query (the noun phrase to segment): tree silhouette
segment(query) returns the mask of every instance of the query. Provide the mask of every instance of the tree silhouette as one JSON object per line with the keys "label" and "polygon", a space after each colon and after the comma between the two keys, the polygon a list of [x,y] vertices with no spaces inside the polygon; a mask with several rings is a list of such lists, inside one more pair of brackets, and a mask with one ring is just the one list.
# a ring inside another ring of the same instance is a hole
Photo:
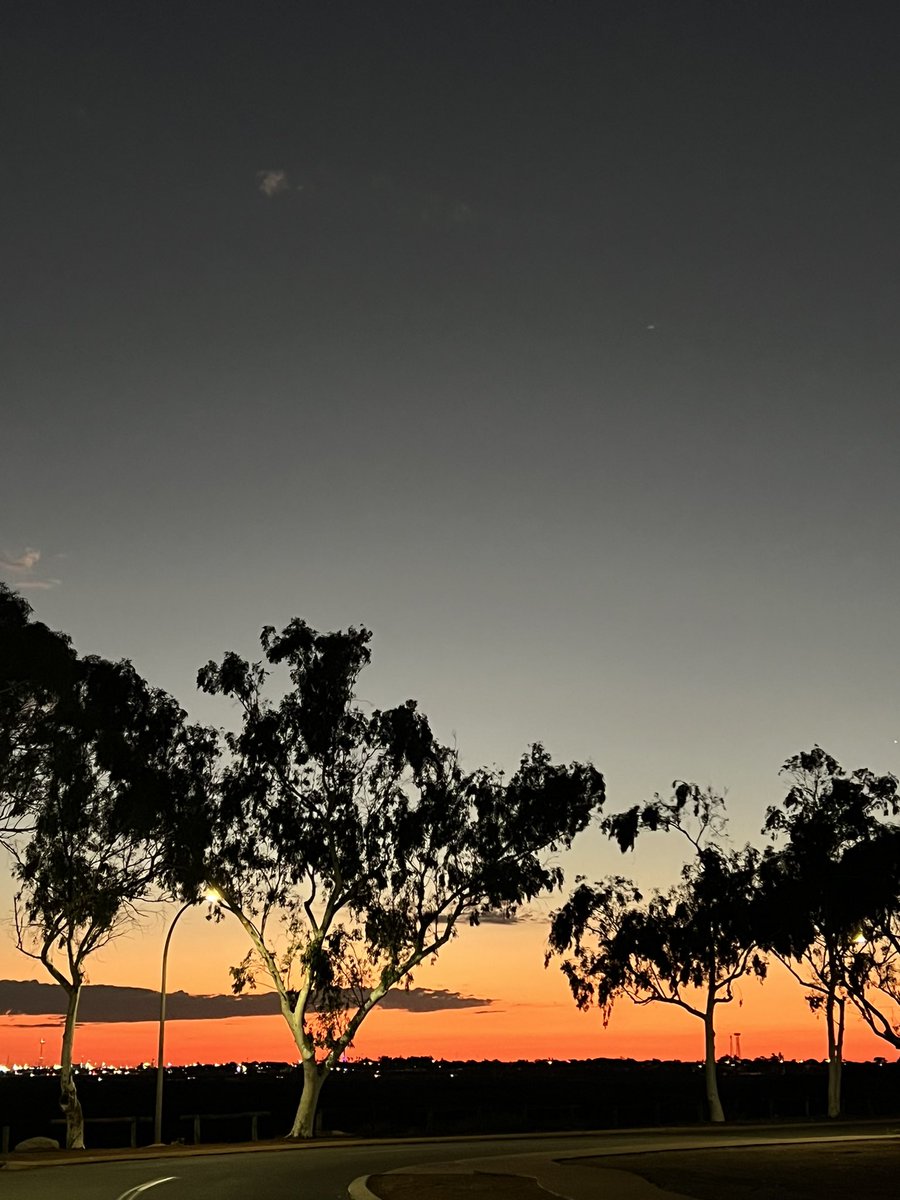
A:
{"label": "tree silhouette", "polygon": [[[391,987],[410,980],[413,969],[448,943],[464,919],[475,925],[488,910],[512,914],[519,904],[561,883],[563,873],[546,858],[567,846],[603,804],[603,779],[591,765],[554,766],[541,746],[534,745],[510,780],[491,770],[463,773],[455,752],[439,744],[413,700],[388,711],[363,712],[353,699],[358,675],[370,660],[370,634],[365,628],[321,634],[296,618],[280,634],[268,626],[261,636],[266,665],[249,663],[232,653],[199,672],[200,687],[238,700],[243,714],[242,730],[225,738],[232,758],[220,781],[205,872],[248,933],[253,950],[233,972],[235,992],[268,978],[302,1060],[304,1084],[290,1137],[312,1137],[320,1087],[369,1014]],[[292,686],[276,704],[264,696],[270,668],[284,665]]]}
{"label": "tree silhouette", "polygon": [[735,982],[749,973],[764,977],[766,964],[757,952],[752,922],[758,855],[751,847],[729,852],[719,843],[725,830],[723,798],[696,785],[676,781],[671,801],[656,795],[651,803],[605,819],[601,827],[617,840],[623,852],[633,847],[640,830],[678,830],[692,846],[692,858],[683,867],[679,883],[665,891],[656,890],[648,900],[630,881],[615,875],[591,886],[582,879],[567,903],[552,916],[547,961],[558,955],[578,1008],[586,1009],[597,1003],[606,1026],[616,1001],[624,997],[639,1005],[662,1003],[676,1006],[704,1023],[704,1078],[710,1118],[716,1123],[724,1120],[716,1072],[715,1023],[717,1007],[735,1000]]}
{"label": "tree silhouette", "polygon": [[73,686],[77,657],[68,638],[33,620],[30,604],[4,584],[0,582],[0,843],[10,850],[12,837],[27,831],[40,780],[42,750],[40,729],[49,712],[63,702]]}
{"label": "tree silhouette", "polygon": [[[849,999],[871,1031],[894,1048],[900,1050],[900,1026],[896,1014],[900,1004],[900,864],[900,828],[895,824],[884,823],[871,840],[849,847],[844,854],[844,866],[849,882],[856,888],[863,914],[854,942],[855,950],[846,984]],[[889,777],[892,785],[896,788],[896,779]]]}
{"label": "tree silhouette", "polygon": [[[756,915],[761,939],[807,992],[806,999],[812,1010],[824,1014],[828,1052],[828,1116],[840,1115],[843,1048],[848,1003],[853,1002],[876,1032],[880,1013],[870,991],[873,985],[891,993],[896,961],[890,942],[896,908],[898,868],[892,852],[878,864],[874,858],[883,849],[896,850],[896,838],[886,842],[885,818],[898,813],[897,780],[892,776],[877,777],[865,768],[848,774],[818,745],[790,759],[781,770],[793,783],[781,805],[768,808],[764,831],[774,838],[761,863],[762,903]],[[862,934],[868,925],[872,941]]]}
{"label": "tree silhouette", "polygon": [[[69,1148],[84,1147],[83,1115],[73,1072],[73,1051],[79,1001],[90,957],[122,932],[136,917],[140,902],[160,894],[180,858],[172,849],[193,832],[183,821],[198,805],[196,766],[211,747],[205,731],[185,728],[183,713],[169,696],[148,686],[128,663],[112,663],[92,657],[73,661],[72,668],[51,687],[43,679],[37,701],[26,707],[24,752],[21,723],[6,742],[7,751],[0,769],[14,784],[14,813],[25,812],[28,828],[12,841],[16,881],[15,924],[18,949],[40,962],[68,995],[61,1050],[60,1103],[66,1119],[66,1143]],[[28,678],[24,659],[20,691],[26,690]],[[30,782],[23,779],[25,762],[33,772]]]}

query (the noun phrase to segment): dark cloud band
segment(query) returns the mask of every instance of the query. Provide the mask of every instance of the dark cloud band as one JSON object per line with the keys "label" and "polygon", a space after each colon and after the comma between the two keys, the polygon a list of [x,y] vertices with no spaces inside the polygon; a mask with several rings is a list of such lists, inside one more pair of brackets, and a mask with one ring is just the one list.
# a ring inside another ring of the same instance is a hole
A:
{"label": "dark cloud band", "polygon": [[[79,1007],[79,1020],[85,1023],[157,1021],[159,1013],[159,995],[151,989],[123,987],[111,985],[86,985]],[[242,996],[218,995],[194,995],[179,991],[167,996],[167,1020],[203,1020],[279,1014],[278,1000],[272,992]],[[0,1013],[9,1016],[63,1016],[65,1012],[65,995],[56,985],[34,981],[0,980]],[[381,1007],[412,1012],[428,1012],[467,1008],[483,1008],[491,1005],[493,1001],[443,989],[412,988],[390,991],[381,1002]]]}

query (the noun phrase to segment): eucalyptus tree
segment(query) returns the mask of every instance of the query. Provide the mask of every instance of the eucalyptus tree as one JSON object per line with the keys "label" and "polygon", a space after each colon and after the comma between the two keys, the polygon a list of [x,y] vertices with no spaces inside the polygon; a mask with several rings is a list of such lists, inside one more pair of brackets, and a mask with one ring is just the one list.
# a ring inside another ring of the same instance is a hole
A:
{"label": "eucalyptus tree", "polygon": [[[370,633],[363,628],[322,634],[296,618],[280,633],[265,627],[261,639],[265,663],[249,663],[232,652],[201,670],[198,682],[206,692],[228,696],[240,704],[242,728],[226,737],[231,762],[221,775],[211,846],[202,870],[249,935],[251,951],[232,972],[235,992],[263,981],[274,989],[303,1066],[303,1089],[289,1137],[312,1137],[321,1085],[383,996],[443,948],[466,921],[475,926],[488,910],[511,914],[518,905],[562,883],[562,872],[553,859],[600,810],[604,797],[603,777],[589,764],[554,765],[540,744],[532,747],[510,779],[490,769],[464,773],[455,752],[439,743],[413,700],[392,709],[364,712],[354,697],[358,676],[370,660]],[[265,694],[272,668],[285,667],[290,685],[279,700]]]}
{"label": "eucalyptus tree", "polygon": [[640,830],[676,830],[693,848],[676,885],[645,897],[632,882],[616,874],[591,885],[582,878],[566,904],[552,915],[546,964],[556,955],[579,1008],[600,1007],[605,1027],[617,1000],[624,998],[638,1005],[658,1003],[675,1006],[704,1023],[704,1087],[711,1121],[724,1122],[716,1069],[716,1016],[719,1006],[734,1001],[736,981],[749,974],[763,978],[767,967],[757,948],[752,919],[756,890],[757,852],[748,846],[736,852],[722,846],[725,824],[723,798],[694,784],[676,782],[671,801],[657,796],[648,804],[608,818],[601,825],[623,850],[632,849]]}
{"label": "eucalyptus tree", "polygon": [[761,864],[764,904],[758,911],[760,937],[804,989],[810,1009],[824,1015],[828,1056],[828,1116],[840,1115],[843,1050],[848,1007],[853,1004],[880,1037],[889,1029],[875,992],[890,997],[895,986],[897,958],[896,919],[898,888],[897,837],[891,822],[900,809],[896,777],[877,776],[865,768],[848,773],[818,745],[791,758],[781,768],[792,784],[782,804],[768,808],[764,829],[774,839]]}
{"label": "eucalyptus tree", "polygon": [[[186,727],[183,712],[168,695],[147,685],[130,665],[91,657],[76,660],[71,674],[47,702],[40,705],[30,727],[26,759],[36,770],[29,789],[16,801],[27,810],[28,831],[14,840],[15,926],[18,949],[41,964],[68,995],[61,1047],[60,1104],[66,1119],[66,1147],[84,1147],[83,1113],[77,1092],[73,1056],[79,1002],[91,956],[122,934],[139,914],[140,902],[167,895],[168,880],[181,872],[178,847],[199,835],[202,793],[213,744],[202,730]],[[21,774],[14,755],[14,779]]]}
{"label": "eucalyptus tree", "polygon": [[862,900],[863,916],[853,942],[855,950],[846,982],[847,994],[856,1011],[871,1031],[894,1049],[900,1050],[900,877],[900,828],[895,824],[885,824],[873,840],[849,848],[843,857],[847,878]]}
{"label": "eucalyptus tree", "polygon": [[13,837],[26,831],[42,778],[41,728],[43,723],[69,692],[74,679],[77,657],[67,637],[34,620],[30,605],[18,594],[0,582],[0,843],[10,850]]}

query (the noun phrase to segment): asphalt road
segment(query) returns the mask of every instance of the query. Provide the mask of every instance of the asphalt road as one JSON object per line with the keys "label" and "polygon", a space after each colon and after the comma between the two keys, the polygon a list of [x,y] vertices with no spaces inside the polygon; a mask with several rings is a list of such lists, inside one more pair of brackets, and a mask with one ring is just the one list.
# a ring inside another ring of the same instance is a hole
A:
{"label": "asphalt road", "polygon": [[[275,1150],[259,1149],[236,1153],[168,1156],[137,1161],[114,1161],[5,1170],[0,1173],[0,1191],[4,1200],[115,1200],[132,1191],[127,1200],[269,1200],[346,1200],[348,1183],[355,1177],[423,1163],[537,1153],[590,1155],[695,1148],[726,1143],[741,1144],[760,1140],[787,1142],[843,1133],[846,1127],[820,1126],[816,1127],[666,1130],[568,1135],[533,1135],[518,1137],[287,1147]],[[850,1136],[896,1133],[897,1124],[850,1128]]]}

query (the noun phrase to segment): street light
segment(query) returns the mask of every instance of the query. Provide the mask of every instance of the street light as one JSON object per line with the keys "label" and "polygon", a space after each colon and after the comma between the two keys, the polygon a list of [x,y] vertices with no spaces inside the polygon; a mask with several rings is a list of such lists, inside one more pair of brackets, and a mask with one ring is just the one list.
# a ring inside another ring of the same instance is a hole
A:
{"label": "street light", "polygon": [[[183,914],[197,903],[193,900],[188,900],[176,913],[169,927],[164,944],[161,966],[160,1006],[154,1126],[154,1145],[162,1145],[162,1122],[164,1075],[164,1046],[165,1034],[167,959],[171,938],[176,925]],[[212,905],[220,904],[223,898],[215,888],[207,888],[203,897]]]}

